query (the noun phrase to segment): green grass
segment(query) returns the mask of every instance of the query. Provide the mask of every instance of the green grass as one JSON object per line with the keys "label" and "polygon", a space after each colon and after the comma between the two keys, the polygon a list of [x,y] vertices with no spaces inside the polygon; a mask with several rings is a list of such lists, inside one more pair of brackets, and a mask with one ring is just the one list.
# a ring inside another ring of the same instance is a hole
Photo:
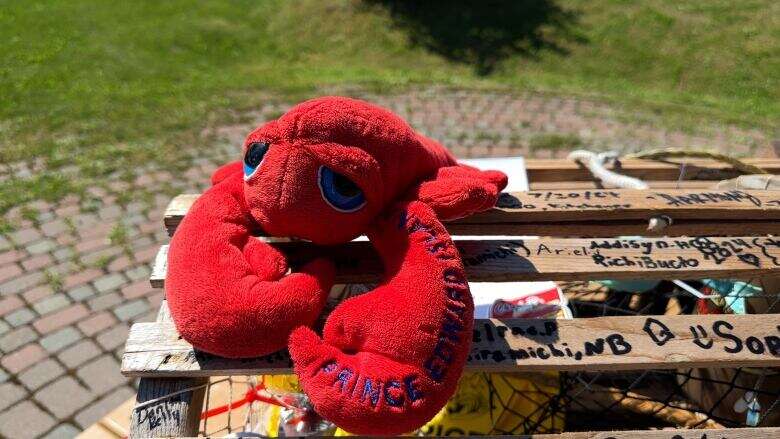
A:
{"label": "green grass", "polygon": [[[561,1],[558,5],[578,18],[567,25],[571,33],[585,42],[559,37],[553,26],[543,26],[539,31],[569,52],[565,54],[545,49],[531,56],[509,52],[487,76],[473,65],[452,61],[420,45],[411,44],[409,31],[381,5],[370,5],[354,0],[253,1],[245,0],[197,2],[179,0],[120,2],[85,0],[0,2],[0,162],[43,158],[47,171],[23,180],[0,181],[0,213],[34,198],[56,199],[67,193],[76,193],[112,173],[150,162],[181,166],[184,152],[196,155],[207,146],[197,135],[201,128],[229,120],[228,110],[255,108],[269,99],[298,100],[312,95],[325,86],[356,85],[383,92],[418,84],[532,90],[590,96],[670,114],[669,120],[691,123],[702,118],[767,129],[777,122],[780,111],[780,3],[770,0],[715,0]],[[61,177],[55,170],[73,164],[80,170],[78,179]]]}
{"label": "green grass", "polygon": [[583,141],[579,136],[572,134],[543,133],[535,135],[530,139],[529,146],[531,150],[548,150],[555,151],[565,149],[575,149],[583,145]]}

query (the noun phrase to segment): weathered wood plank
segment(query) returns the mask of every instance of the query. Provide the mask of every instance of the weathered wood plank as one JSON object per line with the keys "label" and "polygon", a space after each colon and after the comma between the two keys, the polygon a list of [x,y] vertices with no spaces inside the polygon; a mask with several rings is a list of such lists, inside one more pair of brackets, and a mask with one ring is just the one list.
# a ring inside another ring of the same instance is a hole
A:
{"label": "weathered wood plank", "polygon": [[[638,225],[654,216],[665,215],[677,220],[693,220],[701,222],[705,220],[738,220],[751,221],[780,219],[780,191],[749,191],[730,190],[724,191],[691,189],[637,190],[554,190],[504,193],[493,209],[448,223],[448,230],[453,234],[461,234],[479,232],[487,234],[498,234],[503,233],[495,228],[495,224],[520,224],[574,221],[616,221],[637,220]],[[171,236],[181,220],[198,196],[197,194],[183,194],[174,198],[166,210],[163,223]],[[465,224],[479,224],[487,227],[462,229]]]}
{"label": "weathered wood plank", "polygon": [[[769,314],[758,317],[751,315],[702,315],[609,317],[565,320],[522,319],[476,320],[472,348],[467,367],[471,371],[513,372],[561,370],[633,370],[699,367],[780,367],[780,314]],[[193,350],[190,344],[181,339],[172,323],[136,323],[131,329],[122,362],[122,371],[126,376],[141,377],[239,375],[289,373],[291,364],[287,352],[280,352],[260,358],[235,360],[221,358]]]}
{"label": "weathered wood plank", "polygon": [[[683,164],[682,180],[720,180],[737,177],[741,173],[732,169],[731,165],[712,160],[694,159],[675,159],[662,162],[658,161],[631,159],[621,160],[619,167],[607,166],[608,169],[647,181],[652,185],[652,181],[663,180],[675,181],[680,179]],[[529,182],[584,181],[594,180],[592,174],[585,168],[573,161],[564,159],[532,159],[525,162]],[[769,173],[774,174],[780,174],[780,159],[772,158],[749,158],[744,160],[745,163],[760,167]]]}
{"label": "weathered wood plank", "polygon": [[[604,190],[604,185],[599,181],[591,180],[589,181],[551,181],[529,182],[529,190],[533,191],[564,190]],[[696,190],[710,190],[715,188],[715,182],[704,180],[691,180],[673,181],[662,180],[658,181],[647,181],[650,189],[657,190],[675,189]],[[766,189],[763,186],[760,190]]]}
{"label": "weathered wood plank", "polygon": [[197,435],[198,431],[205,392],[205,385],[208,379],[203,377],[189,378],[142,378],[139,383],[136,404],[132,412],[129,438],[150,438],[179,437]]}
{"label": "weathered wood plank", "polygon": [[[772,237],[687,237],[683,238],[587,239],[514,239],[460,240],[456,242],[470,281],[586,280],[646,278],[667,279],[727,278],[770,274],[780,269],[780,240]],[[356,283],[377,281],[383,271],[382,265],[370,243],[365,241],[354,241],[340,246],[320,247],[303,242],[279,242],[273,244],[284,252],[293,267],[319,256],[327,256],[336,263],[338,270],[337,281],[341,283]],[[150,280],[154,287],[163,287],[165,268],[157,266],[153,271],[154,275]],[[164,264],[167,258],[160,256],[158,262]]]}
{"label": "weathered wood plank", "polygon": [[[606,431],[582,432],[573,432],[557,434],[538,434],[510,436],[515,439],[633,439],[637,438],[646,439],[777,439],[780,435],[780,427],[765,427],[761,428],[701,429],[684,430],[680,429],[656,430]],[[491,436],[479,436],[485,439],[504,439],[509,436]],[[444,439],[448,436],[425,436],[430,439],[439,438]],[[320,436],[326,438],[331,436]]]}
{"label": "weathered wood plank", "polygon": [[748,231],[755,235],[780,235],[780,221],[774,220],[763,221],[739,220],[708,220],[702,221],[682,219],[676,220],[668,227],[654,231],[648,230],[648,222],[643,220],[575,221],[554,222],[475,224],[464,223],[447,225],[451,232],[463,235],[494,235],[577,237],[657,236],[736,236],[743,235]]}
{"label": "weathered wood plank", "polygon": [[[135,406],[131,415],[129,438],[175,437],[196,435],[198,431],[206,384],[208,379],[203,377],[191,378],[141,378],[139,382]],[[157,322],[165,324],[172,324],[167,303],[163,300],[158,314]],[[182,391],[186,389],[194,390]]]}

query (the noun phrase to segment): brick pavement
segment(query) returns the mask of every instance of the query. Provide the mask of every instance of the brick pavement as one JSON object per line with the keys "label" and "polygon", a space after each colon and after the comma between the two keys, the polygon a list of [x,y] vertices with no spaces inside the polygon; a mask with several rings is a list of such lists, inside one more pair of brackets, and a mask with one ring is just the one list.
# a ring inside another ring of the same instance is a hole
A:
{"label": "brick pavement", "polygon": [[[17,206],[5,216],[16,230],[0,237],[0,437],[71,437],[132,395],[135,383],[119,374],[120,354],[131,323],[153,320],[163,293],[148,286],[149,267],[159,245],[168,239],[162,227],[161,214],[173,193],[203,190],[212,170],[219,164],[236,157],[238,146],[253,125],[284,110],[284,104],[266,104],[260,111],[249,115],[250,124],[225,126],[204,130],[204,155],[194,160],[189,170],[180,173],[152,168],[131,181],[111,180],[103,187],[90,188],[87,199],[68,196],[56,203],[32,202],[25,207],[37,213],[35,222]],[[515,95],[430,89],[368,98],[393,109],[418,129],[446,143],[459,157],[518,154],[541,157],[562,156],[571,145],[624,151],[665,146],[712,147],[733,153],[770,155],[769,142],[761,132],[726,126],[699,126],[695,132],[668,131],[655,126],[652,118],[638,117],[649,122],[627,122],[615,108],[594,102],[535,95]],[[24,163],[1,167],[22,177],[41,165]],[[121,193],[129,191],[138,195],[125,204],[119,203]]]}

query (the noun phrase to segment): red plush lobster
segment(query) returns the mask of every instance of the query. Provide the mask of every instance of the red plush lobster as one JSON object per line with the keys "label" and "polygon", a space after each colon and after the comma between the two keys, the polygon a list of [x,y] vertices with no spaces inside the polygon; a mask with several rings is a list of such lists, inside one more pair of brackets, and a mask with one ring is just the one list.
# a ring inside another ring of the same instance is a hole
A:
{"label": "red plush lobster", "polygon": [[[166,289],[172,316],[181,335],[199,350],[231,358],[260,356],[288,347],[302,386],[320,415],[355,434],[398,434],[417,429],[435,415],[453,393],[467,357],[473,322],[473,305],[459,255],[441,222],[493,207],[507,177],[496,171],[482,171],[460,164],[443,146],[415,132],[404,121],[385,109],[357,100],[339,97],[324,97],[301,103],[280,118],[257,128],[245,140],[243,161],[223,166],[212,177],[213,186],[195,202],[171,241]],[[270,236],[299,237],[320,244],[345,243],[365,232],[383,260],[386,272],[383,282],[373,291],[344,301],[328,317],[321,339],[310,327],[321,313],[334,279],[335,268],[328,259],[314,259],[289,274],[285,256],[267,243],[252,236],[261,231]]]}

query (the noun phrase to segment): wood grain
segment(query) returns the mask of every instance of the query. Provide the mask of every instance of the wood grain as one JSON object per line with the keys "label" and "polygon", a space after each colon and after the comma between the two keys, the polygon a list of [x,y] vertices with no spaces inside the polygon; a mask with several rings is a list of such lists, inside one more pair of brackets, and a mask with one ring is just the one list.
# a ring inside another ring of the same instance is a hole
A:
{"label": "wood grain", "polygon": [[[459,250],[470,281],[590,280],[647,278],[662,279],[685,279],[746,277],[778,273],[780,269],[780,239],[769,237],[689,237],[685,238],[650,238],[622,239],[614,238],[568,239],[564,238],[459,240],[455,242]],[[279,242],[273,244],[284,252],[293,268],[320,255],[331,258],[338,267],[337,283],[361,283],[378,281],[383,273],[382,265],[370,243],[365,241],[354,241],[343,245],[320,247],[304,242]],[[165,268],[157,266],[150,281],[154,287],[163,287]],[[164,263],[166,257],[159,257],[157,262]]]}
{"label": "wood grain", "polygon": [[[558,224],[568,222],[592,222],[597,224],[606,221],[619,221],[621,226],[631,225],[634,232],[646,230],[646,221],[654,216],[665,215],[676,221],[692,220],[704,227],[709,223],[716,226],[722,221],[737,221],[777,223],[780,218],[780,191],[746,191],[732,190],[720,191],[700,189],[619,190],[606,189],[598,190],[568,190],[563,189],[509,193],[503,194],[493,209],[448,223],[447,228],[453,234],[503,234],[502,225],[522,226],[530,232],[537,229],[539,224],[550,222]],[[173,234],[180,221],[197,198],[198,194],[184,194],[176,197],[171,201],[164,215],[164,224],[169,234]],[[589,230],[586,224],[576,224],[581,233],[597,234],[596,230]],[[674,228],[664,232],[675,233]],[[603,233],[610,229],[605,229],[597,232]]]}
{"label": "wood grain", "polygon": [[[179,437],[197,435],[200,422],[200,417],[208,378],[198,377],[177,377],[175,378],[143,378],[139,380],[135,406],[131,413],[129,438],[135,438]],[[172,324],[167,303],[163,300],[158,313],[157,322],[163,324]],[[195,389],[189,391],[181,392],[186,389]],[[150,401],[161,399],[155,402]]]}
{"label": "wood grain", "polygon": [[[663,180],[674,181],[681,180],[720,180],[737,177],[741,173],[732,169],[730,165],[712,160],[700,159],[677,159],[665,161],[659,161],[629,159],[621,160],[619,166],[607,166],[608,169],[647,181],[652,185],[652,181]],[[585,168],[573,161],[564,159],[532,159],[525,162],[529,182],[584,181],[589,181],[593,180],[592,174]],[[748,158],[743,162],[762,168],[770,174],[780,174],[780,159],[772,158]]]}
{"label": "wood grain", "polygon": [[[536,371],[635,370],[703,367],[780,367],[780,314],[766,314],[759,319],[750,315],[702,315],[610,317],[564,320],[527,319],[479,320],[475,322],[472,348],[467,367],[470,371],[511,372]],[[131,329],[122,362],[122,373],[130,377],[205,376],[291,373],[290,360],[286,351],[259,358],[235,360],[221,358],[194,350],[191,345],[179,336],[173,323],[135,323]]]}
{"label": "wood grain", "polygon": [[[202,408],[207,378],[141,378],[136,399],[137,405],[132,410],[129,438],[157,438],[191,436],[197,434],[200,421],[200,415]],[[196,389],[179,393],[183,390],[191,388]]]}

